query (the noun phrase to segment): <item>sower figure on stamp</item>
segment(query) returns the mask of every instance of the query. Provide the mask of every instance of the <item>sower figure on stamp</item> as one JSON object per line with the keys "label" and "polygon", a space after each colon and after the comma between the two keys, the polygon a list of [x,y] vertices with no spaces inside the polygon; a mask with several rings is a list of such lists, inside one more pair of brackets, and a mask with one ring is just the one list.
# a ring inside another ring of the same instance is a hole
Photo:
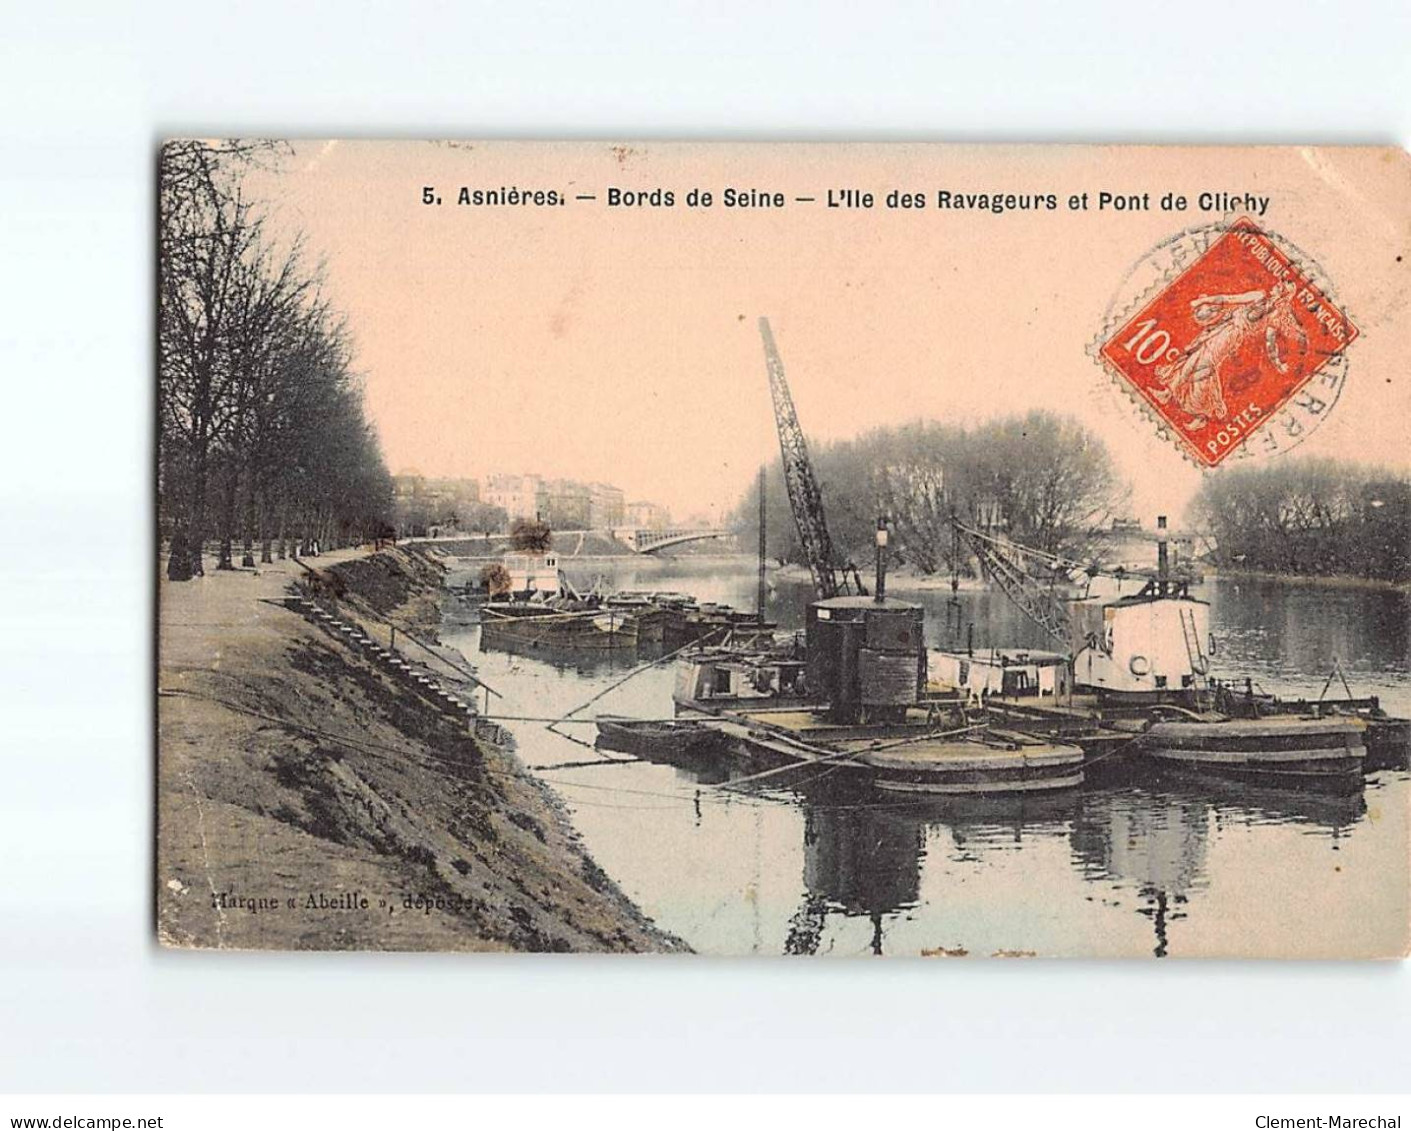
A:
{"label": "sower figure on stamp", "polygon": [[1184,426],[1187,431],[1197,431],[1206,426],[1210,417],[1222,421],[1227,415],[1220,369],[1250,337],[1263,330],[1265,351],[1271,363],[1282,374],[1288,372],[1288,362],[1280,353],[1281,337],[1296,338],[1305,352],[1308,347],[1308,338],[1291,308],[1297,284],[1287,280],[1266,292],[1260,289],[1231,295],[1202,295],[1191,301],[1193,317],[1204,327],[1192,342],[1171,363],[1158,367],[1155,372],[1163,387],[1152,391],[1152,395],[1163,404],[1174,397],[1181,408],[1193,417]]}

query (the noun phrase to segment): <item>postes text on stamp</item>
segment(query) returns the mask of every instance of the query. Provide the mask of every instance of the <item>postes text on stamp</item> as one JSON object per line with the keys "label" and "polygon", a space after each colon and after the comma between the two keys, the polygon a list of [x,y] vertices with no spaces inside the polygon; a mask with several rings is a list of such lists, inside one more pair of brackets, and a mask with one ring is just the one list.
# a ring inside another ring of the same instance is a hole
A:
{"label": "postes text on stamp", "polygon": [[1213,241],[1200,255],[1105,338],[1098,353],[1105,366],[1168,425],[1171,434],[1200,465],[1213,468],[1235,452],[1309,382],[1343,353],[1359,331],[1307,272],[1249,219],[1244,217]]}

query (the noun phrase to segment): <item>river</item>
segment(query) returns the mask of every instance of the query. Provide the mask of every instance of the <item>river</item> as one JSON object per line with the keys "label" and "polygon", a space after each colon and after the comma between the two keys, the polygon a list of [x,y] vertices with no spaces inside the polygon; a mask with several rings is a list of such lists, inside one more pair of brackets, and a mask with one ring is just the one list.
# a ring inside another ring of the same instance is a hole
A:
{"label": "river", "polygon": [[[701,953],[724,954],[1003,956],[1214,956],[1246,954],[1322,957],[1395,954],[1407,948],[1411,774],[1386,770],[1369,776],[1362,796],[1331,798],[1234,783],[1154,784],[1145,778],[1085,787],[1042,799],[913,801],[871,794],[722,791],[686,770],[647,762],[610,762],[592,748],[593,726],[566,724],[567,738],[534,722],[511,722],[521,758],[559,794],[594,859],[649,916]],[[1251,676],[1268,691],[1318,696],[1337,656],[1356,695],[1377,694],[1394,714],[1411,715],[1411,598],[1401,592],[1215,578],[1196,594],[1210,601],[1217,676]],[[577,707],[631,671],[632,661],[566,663],[480,650],[478,628],[445,626],[443,639],[466,654],[504,699],[493,702],[494,714],[554,718]],[[614,560],[570,577],[586,585],[601,571],[621,588],[674,589],[752,609],[756,580],[752,559],[682,558],[675,561]],[[960,616],[945,617],[949,592],[893,593],[926,604],[931,644],[948,645],[973,622],[975,644],[1045,645],[1043,636],[998,593],[962,590]],[[672,715],[670,663],[635,676],[584,711],[659,718]],[[800,627],[810,592],[806,582],[777,580],[767,610],[783,627]]]}

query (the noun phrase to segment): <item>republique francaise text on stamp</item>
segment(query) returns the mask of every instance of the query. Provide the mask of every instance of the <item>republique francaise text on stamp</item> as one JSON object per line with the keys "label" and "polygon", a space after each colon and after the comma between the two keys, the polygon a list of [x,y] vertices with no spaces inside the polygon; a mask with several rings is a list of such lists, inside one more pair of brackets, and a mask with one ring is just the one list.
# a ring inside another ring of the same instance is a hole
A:
{"label": "republique francaise text on stamp", "polygon": [[[1312,380],[1338,362],[1360,331],[1303,266],[1246,217],[1212,239],[1201,254],[1103,338],[1097,354],[1106,368],[1162,422],[1184,452],[1202,466],[1214,467],[1241,448]],[[1327,402],[1310,400],[1309,411],[1315,417]]]}

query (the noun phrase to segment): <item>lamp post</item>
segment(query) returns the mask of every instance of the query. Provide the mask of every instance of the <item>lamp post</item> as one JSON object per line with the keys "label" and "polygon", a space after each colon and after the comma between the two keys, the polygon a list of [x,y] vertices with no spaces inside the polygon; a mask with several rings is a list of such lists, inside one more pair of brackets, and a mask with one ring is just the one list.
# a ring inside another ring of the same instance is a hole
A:
{"label": "lamp post", "polygon": [[875,540],[876,550],[876,568],[875,601],[879,605],[884,603],[885,597],[886,565],[885,560],[886,550],[888,543],[888,532],[885,516],[878,516]]}

